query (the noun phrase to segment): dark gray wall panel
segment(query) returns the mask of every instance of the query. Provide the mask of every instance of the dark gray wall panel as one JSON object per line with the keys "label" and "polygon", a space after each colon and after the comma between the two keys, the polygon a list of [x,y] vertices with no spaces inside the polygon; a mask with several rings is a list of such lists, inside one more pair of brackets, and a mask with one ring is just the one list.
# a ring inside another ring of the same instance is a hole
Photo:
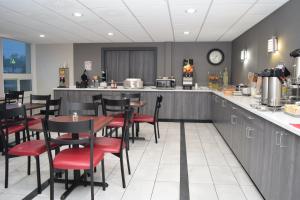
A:
{"label": "dark gray wall panel", "polygon": [[[201,85],[207,85],[207,75],[208,71],[219,71],[223,70],[226,65],[230,71],[231,61],[231,42],[191,42],[177,43],[168,42],[164,43],[100,43],[78,44],[74,44],[74,80],[79,82],[83,69],[84,61],[88,60],[93,61],[93,70],[88,74],[93,75],[99,75],[100,71],[101,61],[101,48],[126,47],[157,47],[157,76],[170,76],[172,75],[176,77],[178,85],[181,85],[182,63],[184,58],[193,58],[195,63],[196,71],[195,76],[197,84],[198,83]],[[210,65],[207,61],[206,56],[208,51],[213,48],[220,48],[224,52],[225,56],[225,61],[219,66],[214,66]]]}
{"label": "dark gray wall panel", "polygon": [[[236,39],[232,42],[232,68],[231,73],[232,77],[231,81],[235,84],[247,81],[247,74],[249,71],[258,72],[267,67],[273,67],[280,62],[284,62],[291,69],[292,60],[288,54],[293,50],[300,47],[300,39],[299,35],[300,29],[299,23],[300,19],[299,11],[300,7],[300,0],[291,0],[266,18]],[[277,36],[279,39],[279,52],[275,54],[267,54],[267,40],[273,36]],[[240,53],[242,49],[248,49],[250,55],[249,63],[242,63],[240,59]]]}

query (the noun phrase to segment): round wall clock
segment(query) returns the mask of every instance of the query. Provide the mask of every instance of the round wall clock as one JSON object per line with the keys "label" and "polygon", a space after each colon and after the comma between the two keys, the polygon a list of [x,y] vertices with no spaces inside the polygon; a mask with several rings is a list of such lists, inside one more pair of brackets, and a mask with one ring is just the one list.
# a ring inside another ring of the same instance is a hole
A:
{"label": "round wall clock", "polygon": [[207,55],[207,59],[209,63],[213,65],[217,65],[221,64],[224,60],[224,54],[222,50],[218,49],[213,49],[209,51]]}

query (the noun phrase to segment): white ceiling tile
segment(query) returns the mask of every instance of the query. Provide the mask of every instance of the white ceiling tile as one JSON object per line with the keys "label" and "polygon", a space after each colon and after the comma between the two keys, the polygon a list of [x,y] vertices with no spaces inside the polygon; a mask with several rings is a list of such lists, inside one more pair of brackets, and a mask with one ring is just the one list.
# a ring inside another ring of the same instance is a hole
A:
{"label": "white ceiling tile", "polygon": [[[35,43],[98,42],[148,42],[155,41],[159,42],[170,41],[195,41],[199,33],[198,41],[231,41],[250,28],[284,4],[288,0],[261,0],[248,11],[248,10],[257,0],[141,0],[0,0],[0,36],[7,36]],[[196,11],[192,16],[184,11],[193,7]],[[77,18],[72,16],[72,12],[81,12],[84,16]],[[42,33],[47,37],[42,39],[37,36]],[[106,33],[113,32],[115,36],[109,37]],[[189,31],[190,35],[184,35],[183,31]]]}

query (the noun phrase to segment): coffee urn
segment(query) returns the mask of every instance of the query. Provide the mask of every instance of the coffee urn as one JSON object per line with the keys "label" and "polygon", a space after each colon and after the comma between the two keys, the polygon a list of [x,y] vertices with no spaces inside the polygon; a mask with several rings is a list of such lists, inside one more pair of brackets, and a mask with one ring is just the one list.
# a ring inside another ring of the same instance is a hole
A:
{"label": "coffee urn", "polygon": [[297,49],[293,51],[290,54],[290,56],[294,58],[293,73],[292,84],[300,84],[300,49]]}
{"label": "coffee urn", "polygon": [[281,103],[282,85],[282,84],[278,77],[268,77],[268,106],[273,107],[278,107],[282,106]]}
{"label": "coffee urn", "polygon": [[264,105],[268,105],[268,87],[269,87],[268,85],[269,77],[262,77],[262,90],[261,99],[262,97],[261,102],[261,104]]}

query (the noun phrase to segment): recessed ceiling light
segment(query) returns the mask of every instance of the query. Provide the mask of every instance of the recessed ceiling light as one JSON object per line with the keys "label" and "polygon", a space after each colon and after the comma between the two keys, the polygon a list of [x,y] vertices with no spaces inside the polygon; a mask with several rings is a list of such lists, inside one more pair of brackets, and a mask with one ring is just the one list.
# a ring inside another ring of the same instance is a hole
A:
{"label": "recessed ceiling light", "polygon": [[112,32],[108,32],[108,34],[107,32],[108,36],[113,36],[115,34]]}
{"label": "recessed ceiling light", "polygon": [[39,37],[44,38],[46,36],[44,34],[40,34]]}
{"label": "recessed ceiling light", "polygon": [[191,33],[188,31],[184,31],[183,34],[185,35],[189,35]]}
{"label": "recessed ceiling light", "polygon": [[83,16],[83,14],[79,12],[74,12],[72,15],[75,17],[79,17]]}
{"label": "recessed ceiling light", "polygon": [[189,14],[194,14],[197,10],[193,8],[190,8],[184,11]]}

